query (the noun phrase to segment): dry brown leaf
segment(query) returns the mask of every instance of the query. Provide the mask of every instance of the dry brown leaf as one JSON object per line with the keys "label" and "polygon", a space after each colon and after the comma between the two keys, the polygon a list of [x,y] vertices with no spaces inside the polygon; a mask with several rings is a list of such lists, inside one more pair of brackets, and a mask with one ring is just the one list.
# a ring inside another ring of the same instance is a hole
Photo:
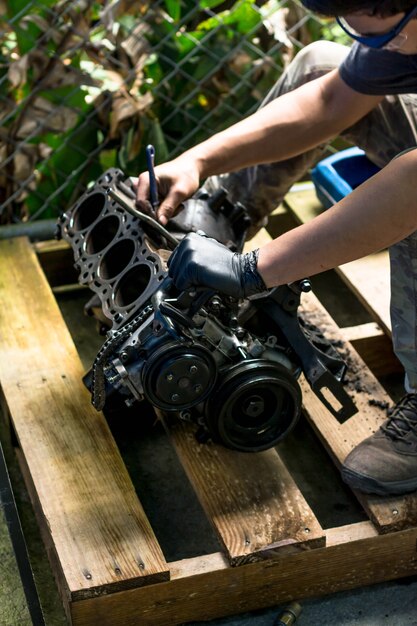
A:
{"label": "dry brown leaf", "polygon": [[15,101],[10,98],[1,98],[0,101],[0,120],[2,120],[11,113],[15,110],[16,106]]}
{"label": "dry brown leaf", "polygon": [[229,65],[230,67],[235,73],[240,74],[248,65],[253,65],[253,60],[245,51],[240,51],[230,60]]}
{"label": "dry brown leaf", "polygon": [[113,94],[112,110],[110,117],[110,123],[109,138],[113,139],[119,136],[121,131],[125,128],[126,123],[128,120],[130,126],[135,119],[139,117],[141,113],[149,107],[153,101],[152,94],[148,93],[138,99],[136,99],[126,92],[124,91]]}
{"label": "dry brown leaf", "polygon": [[142,146],[143,134],[143,129],[141,124],[139,124],[131,140],[128,151],[128,159],[131,160],[135,158],[138,154]]}
{"label": "dry brown leaf", "polygon": [[78,115],[73,109],[61,105],[57,106],[44,98],[38,97],[26,111],[21,125],[16,136],[20,138],[25,138],[33,134],[42,134],[46,132],[62,133],[67,131],[75,125],[78,119]]}
{"label": "dry brown leaf", "polygon": [[26,54],[19,59],[11,63],[8,70],[8,79],[13,89],[19,88],[26,83],[27,79],[27,73],[29,65],[29,56],[30,55]]}
{"label": "dry brown leaf", "polygon": [[150,26],[144,22],[139,22],[126,39],[120,42],[120,45],[123,49],[130,59],[132,65],[136,66],[140,60],[144,57],[148,56],[150,47],[145,35],[151,31]]}
{"label": "dry brown leaf", "polygon": [[132,13],[135,14],[144,15],[148,10],[151,5],[151,2],[144,0],[108,0],[101,13],[101,21],[106,26],[107,30],[111,31],[114,23],[120,15],[124,15]]}
{"label": "dry brown leaf", "polygon": [[40,30],[44,32],[48,31],[50,26],[46,19],[39,15],[35,14],[30,14],[26,15],[20,20],[19,25],[23,30],[27,30],[30,22],[31,23],[35,24]]}
{"label": "dry brown leaf", "polygon": [[[16,193],[15,202],[22,203],[30,192],[36,189],[37,181],[38,177],[36,167],[39,160],[39,151],[37,145],[29,144],[20,146],[19,151],[15,153],[13,160],[13,179],[12,192]],[[24,219],[24,213],[20,216]]]}
{"label": "dry brown leaf", "polygon": [[75,37],[80,38],[85,41],[89,40],[90,36],[90,23],[86,16],[80,13],[73,11],[70,13],[74,26],[72,26],[72,32]]}
{"label": "dry brown leaf", "polygon": [[129,98],[125,93],[119,93],[113,95],[112,110],[110,120],[109,138],[113,139],[118,136],[120,125],[126,120],[136,117],[137,113],[133,98]]}
{"label": "dry brown leaf", "polygon": [[39,151],[39,156],[44,160],[48,159],[51,155],[53,151],[53,148],[47,144],[42,142],[41,141],[38,145]]}
{"label": "dry brown leaf", "polygon": [[59,58],[55,58],[53,63],[48,71],[47,69],[50,62],[50,58],[40,50],[34,50],[29,53],[29,64],[33,74],[33,78],[34,82],[42,80],[42,87],[45,89],[53,89],[66,86],[88,85],[93,86],[100,86],[100,83],[81,71],[80,69],[66,64]]}

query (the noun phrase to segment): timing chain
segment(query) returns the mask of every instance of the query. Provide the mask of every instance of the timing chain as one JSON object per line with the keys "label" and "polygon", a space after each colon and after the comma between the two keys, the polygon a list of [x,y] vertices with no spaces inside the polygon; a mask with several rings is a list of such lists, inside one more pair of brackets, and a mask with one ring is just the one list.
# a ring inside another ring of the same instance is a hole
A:
{"label": "timing chain", "polygon": [[110,331],[111,335],[104,343],[97,355],[92,366],[92,403],[96,410],[102,410],[104,406],[106,397],[105,390],[105,382],[104,367],[108,358],[114,351],[116,347],[141,325],[154,309],[153,305],[151,304],[145,307],[140,314],[136,316],[133,320],[120,329],[114,331]]}

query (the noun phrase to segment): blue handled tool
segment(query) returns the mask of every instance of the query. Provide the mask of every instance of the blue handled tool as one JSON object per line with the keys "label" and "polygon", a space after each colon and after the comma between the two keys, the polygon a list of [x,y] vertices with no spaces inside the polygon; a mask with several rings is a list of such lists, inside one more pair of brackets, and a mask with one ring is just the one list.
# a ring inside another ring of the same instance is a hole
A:
{"label": "blue handled tool", "polygon": [[156,215],[156,211],[159,205],[158,195],[157,184],[154,171],[154,166],[155,150],[153,145],[149,144],[146,148],[146,155],[147,167],[149,175],[150,189],[150,201],[154,212]]}

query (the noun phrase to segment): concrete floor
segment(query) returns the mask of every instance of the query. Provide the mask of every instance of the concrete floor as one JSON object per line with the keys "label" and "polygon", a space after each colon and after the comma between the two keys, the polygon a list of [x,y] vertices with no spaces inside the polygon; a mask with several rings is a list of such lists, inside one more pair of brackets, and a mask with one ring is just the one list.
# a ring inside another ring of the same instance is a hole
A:
{"label": "concrete floor", "polygon": [[[150,416],[141,423],[112,414],[108,419],[141,501],[156,533],[168,561],[220,550],[218,541],[207,521],[162,428],[155,426]],[[338,594],[314,600],[301,601],[302,611],[296,626],[375,626],[385,624],[392,626],[417,625],[417,577]],[[343,486],[337,472],[306,423],[300,422],[296,430],[280,447],[280,451],[304,494],[324,528],[360,521],[366,518],[350,491]],[[11,474],[45,616],[47,626],[63,626],[67,624],[33,515],[31,506],[4,429],[0,433],[7,455]],[[0,626],[22,626],[31,625],[6,526],[0,508]],[[82,316],[82,305],[89,297],[87,292],[77,292],[57,297],[86,368],[90,363],[102,341],[91,332],[91,321]],[[345,326],[368,321],[367,315],[331,271],[316,281],[315,289],[340,325]],[[212,625],[227,626],[272,626],[281,609],[277,608],[211,621]],[[392,378],[385,383],[395,398],[401,393],[401,381]],[[143,481],[135,481],[139,474]],[[189,511],[184,519],[183,510]],[[177,509],[181,500],[181,512]]]}

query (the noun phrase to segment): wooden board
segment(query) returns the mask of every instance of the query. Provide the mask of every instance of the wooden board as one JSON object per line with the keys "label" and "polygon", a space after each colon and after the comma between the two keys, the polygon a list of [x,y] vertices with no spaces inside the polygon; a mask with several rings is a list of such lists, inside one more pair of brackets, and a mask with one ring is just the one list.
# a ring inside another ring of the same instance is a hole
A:
{"label": "wooden board", "polygon": [[355,326],[339,329],[341,336],[345,341],[350,342],[355,349],[375,376],[379,377],[394,374],[403,374],[404,370],[401,364],[394,353],[391,339],[387,335],[377,323],[373,322],[369,322]]}
{"label": "wooden board", "polygon": [[[358,260],[348,263],[337,268],[338,273],[369,312],[374,320],[378,323],[389,336],[391,335],[391,325],[389,309],[390,301],[390,283],[389,260],[387,251],[382,251]],[[309,186],[304,190],[294,191],[286,196],[285,205],[293,216],[298,224],[306,223],[323,212],[323,206],[317,198],[314,189]]]}
{"label": "wooden board", "polygon": [[68,243],[64,241],[43,241],[32,244],[40,260],[41,265],[49,284],[52,287],[78,283],[78,275],[74,267],[74,261],[72,249]]}
{"label": "wooden board", "polygon": [[211,619],[280,604],[292,600],[330,594],[339,591],[415,574],[417,570],[416,546],[417,530],[413,529],[386,536],[376,536],[371,525],[355,524],[328,532],[328,547],[248,564],[238,568],[229,567],[221,553],[172,563],[172,581],[142,589],[135,589],[122,594],[114,594],[76,603],[73,607],[73,621],[78,626],[136,626],[141,623],[150,626],[172,626],[180,623]]}
{"label": "wooden board", "polygon": [[93,597],[97,594],[168,579],[168,569],[151,527],[137,498],[125,467],[103,416],[90,405],[90,397],[82,382],[83,370],[71,338],[29,242],[20,238],[0,242],[0,381],[26,469],[34,486],[34,495],[41,525],[46,526],[54,564],[59,566],[55,573],[63,592],[70,598]]}
{"label": "wooden board", "polygon": [[236,565],[265,558],[269,555],[315,548],[325,545],[325,535],[320,525],[275,449],[253,454],[232,451],[213,443],[198,444],[195,437],[195,427],[187,424],[177,424],[169,428],[169,432],[182,464],[209,519],[217,532],[232,565]]}

